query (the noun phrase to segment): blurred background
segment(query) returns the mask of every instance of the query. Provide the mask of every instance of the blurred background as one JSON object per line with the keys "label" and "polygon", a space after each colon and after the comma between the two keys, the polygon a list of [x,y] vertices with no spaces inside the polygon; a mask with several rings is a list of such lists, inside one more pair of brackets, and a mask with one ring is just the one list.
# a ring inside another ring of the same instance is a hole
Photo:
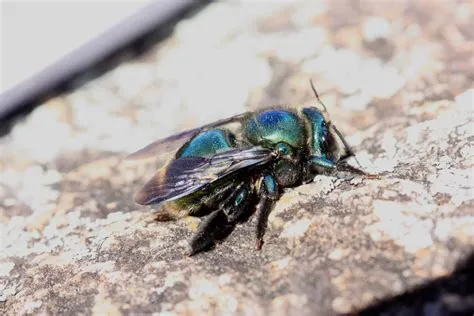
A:
{"label": "blurred background", "polygon": [[[442,277],[456,276],[452,289],[463,289],[462,294],[447,292],[468,312],[472,306],[473,271],[454,273],[457,263],[473,250],[474,232],[472,158],[472,127],[474,60],[474,6],[472,1],[192,1],[28,1],[5,1],[1,4],[0,159],[0,310],[1,314],[51,313],[87,313],[104,314],[168,312],[185,313],[314,314],[351,313],[424,283],[429,285]],[[152,162],[129,166],[121,158],[158,138],[243,112],[280,104],[295,108],[315,102],[308,80],[312,79],[334,122],[346,134],[365,170],[390,174],[392,178],[363,184],[321,176],[318,181],[285,194],[270,220],[269,240],[261,254],[251,252],[253,227],[241,227],[217,250],[196,259],[181,257],[191,225],[186,221],[161,224],[140,222],[148,210],[133,204],[133,194],[156,169]],[[452,307],[441,289],[427,302],[423,293],[405,303],[403,299],[392,304],[420,311],[429,308],[442,315]]]}
{"label": "blurred background", "polygon": [[2,51],[0,57],[1,63],[0,92],[2,96],[0,106],[0,122],[5,126],[12,118],[32,108],[53,95],[91,79],[91,75],[99,73],[125,57],[124,50],[137,53],[145,48],[148,37],[154,37],[148,41],[154,42],[173,24],[171,20],[180,18],[184,12],[199,5],[188,0],[170,1],[124,1],[120,2],[110,1],[95,2],[91,1],[67,1],[60,2],[34,1],[4,1],[0,7],[2,19],[0,26]]}
{"label": "blurred background", "polygon": [[43,69],[76,50],[91,40],[143,8],[147,3],[146,1],[104,2],[94,3],[90,1],[79,2],[75,1],[56,2],[38,1],[34,2],[20,1],[5,1],[2,6],[2,63],[3,69],[2,74],[1,91],[5,92]]}

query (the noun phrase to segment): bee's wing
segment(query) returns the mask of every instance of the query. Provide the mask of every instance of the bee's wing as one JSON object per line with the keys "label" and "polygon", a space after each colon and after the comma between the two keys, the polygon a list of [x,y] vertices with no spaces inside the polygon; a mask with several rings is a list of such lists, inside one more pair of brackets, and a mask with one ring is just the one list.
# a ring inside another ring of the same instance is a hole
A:
{"label": "bee's wing", "polygon": [[153,178],[148,181],[138,193],[135,198],[136,203],[143,205],[155,204],[165,201],[177,199],[202,189],[209,184],[224,177],[251,167],[265,164],[271,161],[274,156],[271,150],[260,147],[250,147],[248,148],[231,150],[217,154],[209,158],[199,157],[185,157],[172,161],[169,165],[157,172]]}
{"label": "bee's wing", "polygon": [[182,132],[156,141],[133,153],[126,157],[127,160],[134,160],[145,159],[162,154],[168,153],[176,150],[184,144],[188,140],[195,135],[205,130],[210,129],[227,124],[237,122],[249,115],[249,112],[245,112],[245,113],[233,116],[229,118],[224,119],[193,129]]}

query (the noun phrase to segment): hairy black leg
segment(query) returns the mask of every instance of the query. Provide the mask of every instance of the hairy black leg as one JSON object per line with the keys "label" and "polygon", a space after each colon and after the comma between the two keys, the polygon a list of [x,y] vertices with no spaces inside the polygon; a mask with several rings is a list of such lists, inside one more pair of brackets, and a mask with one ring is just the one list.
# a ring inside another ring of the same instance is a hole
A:
{"label": "hairy black leg", "polygon": [[251,191],[250,184],[249,182],[242,182],[236,189],[234,194],[225,202],[222,208],[223,213],[227,216],[227,224],[222,225],[217,228],[214,234],[214,240],[219,241],[223,240],[230,235],[230,234],[235,228],[237,223],[241,222],[249,217],[251,212],[255,211],[255,200],[254,196]]}
{"label": "hairy black leg", "polygon": [[192,255],[212,247],[216,240],[221,240],[231,233],[239,219],[245,214],[251,198],[250,185],[246,182],[242,182],[235,188],[234,192],[225,199],[220,208],[214,211],[206,218],[201,223],[197,231],[191,239],[189,243],[191,248],[189,255]]}
{"label": "hairy black leg", "polygon": [[199,226],[197,232],[193,236],[189,242],[190,248],[188,255],[191,256],[197,253],[208,249],[212,247],[214,243],[214,236],[218,228],[228,224],[227,222],[227,218],[224,213],[220,210],[216,210],[204,219]]}
{"label": "hairy black leg", "polygon": [[264,175],[261,180],[261,185],[259,194],[260,196],[260,202],[257,208],[258,215],[257,219],[256,242],[256,248],[259,250],[263,247],[263,238],[267,227],[268,217],[273,207],[275,202],[278,198],[278,187],[275,178],[271,175]]}

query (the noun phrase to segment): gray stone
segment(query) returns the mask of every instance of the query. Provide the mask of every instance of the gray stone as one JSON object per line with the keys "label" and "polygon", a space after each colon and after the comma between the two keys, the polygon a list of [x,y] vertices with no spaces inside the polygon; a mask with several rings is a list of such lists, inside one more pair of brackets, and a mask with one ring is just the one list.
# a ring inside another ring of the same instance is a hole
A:
{"label": "gray stone", "polygon": [[[471,253],[474,245],[473,113],[473,36],[470,25],[474,12],[471,4],[450,5],[446,2],[427,2],[387,5],[377,1],[362,1],[359,8],[345,7],[341,1],[318,6],[305,2],[275,6],[233,2],[212,4],[191,18],[179,23],[173,35],[138,60],[132,60],[75,91],[44,103],[0,141],[0,315],[28,314],[180,314],[319,315],[354,312],[439,278],[449,278],[459,260]],[[308,81],[312,78],[330,112],[332,119],[354,147],[362,168],[381,177],[373,179],[341,173],[316,176],[314,182],[285,191],[271,215],[263,249],[254,251],[255,220],[249,219],[213,250],[190,258],[184,255],[189,238],[199,221],[193,218],[157,223],[151,209],[133,204],[133,194],[156,170],[155,161],[124,162],[123,156],[160,137],[250,109],[272,106],[274,102],[296,106],[315,103]],[[426,304],[419,295],[421,309],[440,314],[461,301],[468,312],[473,293],[448,293]],[[398,300],[388,306],[411,309]],[[390,45],[377,46],[381,38]],[[382,22],[383,29],[371,30]]]}

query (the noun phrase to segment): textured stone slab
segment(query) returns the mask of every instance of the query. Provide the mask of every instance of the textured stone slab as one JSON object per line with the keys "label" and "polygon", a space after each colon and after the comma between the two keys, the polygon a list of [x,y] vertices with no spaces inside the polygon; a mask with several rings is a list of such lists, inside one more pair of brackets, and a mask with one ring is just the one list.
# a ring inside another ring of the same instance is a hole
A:
{"label": "textured stone slab", "polygon": [[[0,139],[0,314],[147,314],[157,312],[176,314],[318,315],[353,312],[441,277],[449,279],[457,263],[471,253],[474,242],[473,120],[474,72],[472,23],[474,11],[471,3],[425,2],[398,4],[364,1],[351,8],[343,2],[301,2],[272,5],[243,2],[214,3],[177,25],[172,36],[139,59],[126,62],[107,74],[66,95],[53,99],[34,111],[8,135]],[[160,137],[245,111],[281,103],[296,106],[315,102],[308,81],[312,78],[339,129],[345,132],[364,169],[382,175],[378,180],[344,174],[318,175],[314,182],[285,192],[272,213],[264,247],[260,252],[254,250],[254,220],[238,227],[229,238],[212,251],[189,258],[184,256],[187,241],[198,222],[190,217],[176,222],[156,222],[149,208],[135,206],[132,196],[155,170],[154,162],[124,163],[123,156]],[[447,298],[464,302],[468,312],[473,293],[466,290],[464,294],[454,293]],[[425,303],[420,295],[419,307],[443,314],[445,304]],[[474,275],[470,269],[465,276],[452,279],[455,287]],[[403,306],[403,300],[388,301],[389,306]],[[433,302],[447,299],[440,294]]]}

